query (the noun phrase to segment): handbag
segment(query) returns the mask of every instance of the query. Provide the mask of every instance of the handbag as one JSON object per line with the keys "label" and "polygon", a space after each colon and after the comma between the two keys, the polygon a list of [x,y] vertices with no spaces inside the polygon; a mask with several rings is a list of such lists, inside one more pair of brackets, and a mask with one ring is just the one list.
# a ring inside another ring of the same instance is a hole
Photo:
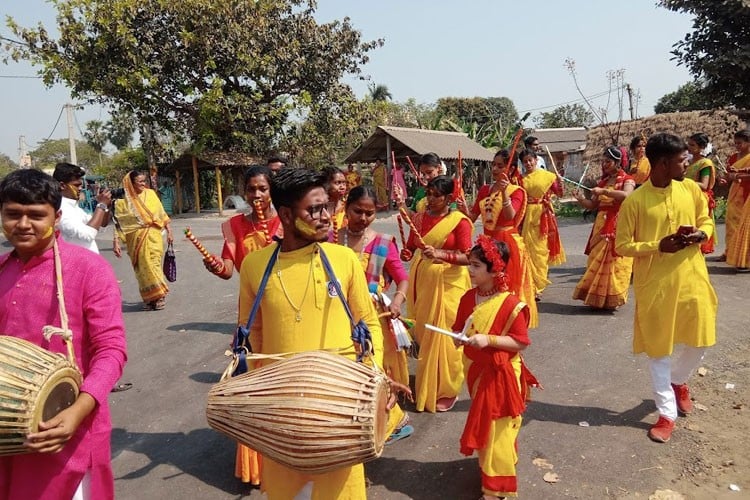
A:
{"label": "handbag", "polygon": [[163,272],[168,282],[175,282],[177,278],[176,258],[172,243],[168,243],[168,246],[164,256],[163,265]]}

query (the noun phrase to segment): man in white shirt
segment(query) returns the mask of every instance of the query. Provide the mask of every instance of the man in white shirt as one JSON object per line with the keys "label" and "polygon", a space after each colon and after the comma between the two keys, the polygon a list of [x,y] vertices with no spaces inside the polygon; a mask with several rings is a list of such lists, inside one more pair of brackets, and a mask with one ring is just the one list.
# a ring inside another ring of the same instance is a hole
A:
{"label": "man in white shirt", "polygon": [[[544,152],[537,137],[533,136],[529,136],[524,139],[524,143],[525,149],[533,151],[537,156],[537,168],[547,170],[546,163],[544,157]],[[525,169],[522,164],[520,160],[518,162],[518,167],[522,173],[525,173]]]}
{"label": "man in white shirt", "polygon": [[81,167],[68,163],[57,163],[52,177],[60,183],[61,192],[63,197],[61,207],[62,214],[58,226],[64,240],[82,247],[99,254],[99,252],[95,239],[100,228],[108,225],[110,214],[111,193],[106,189],[102,189],[96,196],[97,205],[93,213],[88,215],[78,204],[79,195],[83,185],[83,179],[85,172]]}

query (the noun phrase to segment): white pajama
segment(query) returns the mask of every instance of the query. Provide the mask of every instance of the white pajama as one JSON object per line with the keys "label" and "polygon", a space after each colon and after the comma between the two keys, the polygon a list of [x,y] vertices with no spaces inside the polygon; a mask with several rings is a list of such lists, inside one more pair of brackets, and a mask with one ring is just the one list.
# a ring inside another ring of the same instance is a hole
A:
{"label": "white pajama", "polygon": [[705,347],[695,347],[684,345],[678,345],[672,355],[658,358],[649,358],[649,365],[654,393],[655,403],[660,415],[665,417],[672,421],[676,421],[677,415],[676,398],[671,384],[679,385],[685,384],[690,377],[698,367],[703,359],[706,349]]}

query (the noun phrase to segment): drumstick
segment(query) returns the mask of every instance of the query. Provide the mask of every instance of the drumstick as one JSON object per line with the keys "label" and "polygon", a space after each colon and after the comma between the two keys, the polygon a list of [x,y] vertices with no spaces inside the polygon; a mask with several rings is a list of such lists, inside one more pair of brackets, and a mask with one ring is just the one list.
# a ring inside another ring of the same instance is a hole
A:
{"label": "drumstick", "polygon": [[412,162],[409,156],[407,154],[406,158],[408,163],[418,182],[421,186],[426,186],[427,182],[423,181],[420,174],[419,173]]}
{"label": "drumstick", "polygon": [[199,240],[193,235],[189,227],[184,230],[185,237],[193,243],[193,244],[213,268],[219,269],[223,267],[223,263],[217,261],[213,255],[209,253]]}
{"label": "drumstick", "polygon": [[440,334],[445,335],[460,341],[464,341],[468,338],[462,333],[458,333],[443,329],[430,324],[425,324],[425,328]]}
{"label": "drumstick", "polygon": [[401,214],[397,215],[397,219],[400,236],[402,244],[402,248],[406,248],[407,241],[404,228],[403,225],[403,220]]}
{"label": "drumstick", "polygon": [[333,243],[339,243],[339,239],[338,234],[339,230],[338,225],[337,218],[335,214],[331,217],[332,229],[333,239]]}
{"label": "drumstick", "polygon": [[270,244],[272,240],[268,229],[268,225],[262,207],[262,201],[259,199],[254,199],[252,203],[256,215],[259,221],[260,227],[265,239],[266,244]]}
{"label": "drumstick", "polygon": [[420,248],[424,248],[426,245],[421,235],[413,222],[409,216],[407,211],[404,207],[400,207],[399,210],[400,214],[405,222],[408,224],[417,241],[417,246]]}

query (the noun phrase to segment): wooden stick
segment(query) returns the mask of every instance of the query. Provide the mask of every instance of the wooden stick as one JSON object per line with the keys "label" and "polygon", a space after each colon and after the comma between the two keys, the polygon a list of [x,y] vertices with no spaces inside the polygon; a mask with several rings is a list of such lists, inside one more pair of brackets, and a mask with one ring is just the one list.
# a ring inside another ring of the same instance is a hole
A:
{"label": "wooden stick", "polygon": [[403,224],[403,219],[401,215],[399,215],[401,214],[397,215],[397,219],[400,236],[402,244],[402,248],[406,248],[407,241]]}
{"label": "wooden stick", "polygon": [[252,203],[256,215],[259,221],[259,223],[267,245],[271,243],[272,239],[268,229],[268,225],[262,207],[262,203],[260,199],[254,199]]}
{"label": "wooden stick", "polygon": [[521,137],[523,134],[524,128],[520,126],[516,133],[511,149],[509,153],[508,166],[507,164],[506,169],[509,173],[509,179],[513,180],[517,172],[518,166],[517,160],[514,165],[515,152]]}
{"label": "wooden stick", "polygon": [[209,261],[210,265],[214,268],[218,270],[224,267],[222,262],[216,260],[214,256],[208,252],[201,242],[192,234],[191,230],[188,226],[184,231],[186,238],[192,242],[193,244],[203,256],[205,260]]}
{"label": "wooden stick", "polygon": [[420,248],[424,248],[426,245],[421,234],[411,219],[407,211],[404,207],[399,207],[400,214],[403,219],[409,226],[417,241],[417,246]]}
{"label": "wooden stick", "polygon": [[419,172],[415,167],[409,156],[407,155],[406,157],[407,161],[419,184],[423,187],[427,185],[427,184],[428,183],[423,181]]}

